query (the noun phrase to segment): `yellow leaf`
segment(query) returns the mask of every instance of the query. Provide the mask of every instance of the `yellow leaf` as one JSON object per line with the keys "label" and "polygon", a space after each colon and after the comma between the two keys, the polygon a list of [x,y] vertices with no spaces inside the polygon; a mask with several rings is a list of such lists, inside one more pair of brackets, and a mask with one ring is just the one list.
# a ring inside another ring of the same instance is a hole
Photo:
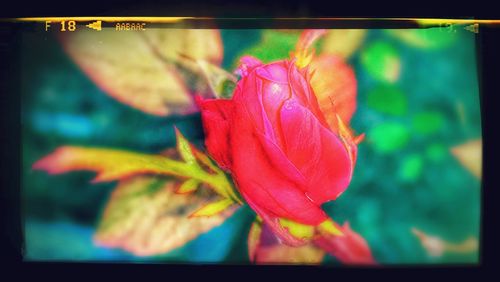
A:
{"label": "yellow leaf", "polygon": [[120,181],[118,186],[113,192],[100,221],[94,240],[98,245],[113,248],[120,248],[139,256],[148,256],[162,254],[179,247],[217,226],[234,213],[235,209],[230,209],[209,218],[188,218],[188,215],[204,204],[207,200],[218,196],[207,194],[210,190],[202,189],[197,193],[188,195],[179,195],[174,192],[175,181],[168,179],[149,176],[139,176]]}
{"label": "yellow leaf", "polygon": [[345,59],[349,58],[352,54],[356,52],[362,44],[364,39],[366,36],[366,30],[362,29],[334,29],[328,31],[324,38],[321,52],[324,53],[339,55]]}
{"label": "yellow leaf", "polygon": [[82,147],[64,146],[57,149],[52,153],[38,161],[33,166],[34,169],[41,169],[53,174],[58,174],[75,170],[90,170],[98,173],[92,182],[97,182],[110,181],[120,179],[137,174],[145,174],[149,173],[160,174],[187,176],[190,172],[185,163],[175,161],[160,155],[153,155],[137,153],[120,150],[101,148],[90,148]]}
{"label": "yellow leaf", "polygon": [[340,228],[333,220],[329,219],[325,221],[318,226],[318,230],[321,232],[325,232],[328,234],[334,235],[337,236],[342,236],[344,235]]}
{"label": "yellow leaf", "polygon": [[160,29],[150,28],[140,32],[118,32],[111,28],[104,28],[98,32],[88,29],[83,29],[67,33],[61,36],[64,48],[70,56],[94,82],[105,92],[121,102],[150,114],[162,116],[172,113],[181,113],[195,109],[189,91],[182,78],[176,63],[180,63],[184,60],[180,53],[186,54],[195,59],[203,59],[216,64],[220,63],[222,58],[222,45],[219,32],[215,30],[193,29]]}
{"label": "yellow leaf", "polygon": [[316,226],[302,224],[294,221],[283,218],[280,218],[279,221],[280,225],[288,230],[288,232],[294,236],[301,239],[306,239],[310,238],[314,235],[315,227]]}
{"label": "yellow leaf", "polygon": [[215,190],[218,193],[222,196],[226,198],[230,198],[242,206],[243,202],[239,195],[236,192],[234,188],[229,182],[228,178],[225,174],[208,155],[200,151],[196,147],[192,146],[191,148],[194,154],[199,161],[208,168],[208,170],[215,174],[217,174],[220,181],[220,183],[224,183],[224,185],[217,186],[213,185],[212,186]]}
{"label": "yellow leaf", "polygon": [[470,141],[452,148],[451,149],[452,154],[458,159],[461,164],[475,176],[480,179],[482,174],[482,139]]}
{"label": "yellow leaf", "polygon": [[224,211],[230,207],[234,202],[232,199],[228,198],[214,202],[210,203],[197,210],[192,214],[191,213],[190,217],[210,217],[220,213]]}
{"label": "yellow leaf", "polygon": [[179,29],[171,29],[157,28],[155,29],[149,29],[149,32],[143,33],[150,43],[162,57],[175,61],[186,61],[185,57],[189,57],[190,59],[203,60],[216,64],[221,64],[223,56],[222,49],[223,48],[222,41],[219,30],[215,29],[187,29],[183,28]]}
{"label": "yellow leaf", "polygon": [[[213,171],[209,172],[205,171],[200,167],[191,164],[174,160],[165,155],[167,151],[162,154],[156,155],[137,153],[121,150],[102,148],[93,148],[69,146],[63,146],[38,161],[33,165],[33,169],[44,170],[51,174],[59,174],[71,171],[80,170],[87,170],[97,172],[97,176],[92,180],[93,183],[122,179],[134,175],[150,174],[171,175],[189,179],[196,179],[197,181],[205,183],[216,192],[225,198],[232,198],[235,202],[243,204],[224,172],[214,165],[208,167]],[[199,151],[195,147],[191,147],[193,154],[204,164],[208,164],[210,160],[206,155]],[[188,142],[186,146],[190,146]]]}
{"label": "yellow leaf", "polygon": [[182,158],[186,163],[196,165],[196,159],[192,151],[190,143],[185,138],[175,126],[175,131],[177,142],[177,149],[179,153]]}
{"label": "yellow leaf", "polygon": [[197,147],[192,147],[193,152],[197,159],[210,170],[213,172],[222,173],[224,173],[223,172],[209,156],[196,148]]}
{"label": "yellow leaf", "polygon": [[454,243],[446,241],[441,238],[437,236],[430,235],[414,227],[411,231],[419,239],[422,246],[426,251],[428,255],[435,257],[441,257],[445,252],[452,253],[467,253],[476,252],[478,249],[478,240],[474,237],[470,237],[463,241],[459,243]]}
{"label": "yellow leaf", "polygon": [[181,194],[186,194],[194,192],[198,187],[200,184],[200,182],[195,179],[190,179],[188,180],[187,180],[181,185],[179,187],[176,191],[176,193]]}
{"label": "yellow leaf", "polygon": [[479,244],[477,238],[473,237],[469,237],[463,241],[459,243],[448,243],[447,241],[445,247],[446,251],[454,253],[465,253],[476,252],[478,249]]}

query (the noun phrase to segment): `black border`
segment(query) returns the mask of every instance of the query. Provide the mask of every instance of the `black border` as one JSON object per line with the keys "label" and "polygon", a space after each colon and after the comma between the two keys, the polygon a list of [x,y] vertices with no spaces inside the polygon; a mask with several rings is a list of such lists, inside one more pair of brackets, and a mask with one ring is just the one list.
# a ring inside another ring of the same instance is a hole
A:
{"label": "black border", "polygon": [[497,5],[492,1],[485,3],[472,2],[442,1],[437,2],[428,0],[410,1],[331,1],[325,2],[313,0],[306,1],[296,0],[276,0],[272,1],[262,0],[189,0],[175,1],[153,0],[110,0],[106,1],[94,0],[70,1],[66,0],[52,1],[47,0],[43,1],[12,1],[1,7],[0,18],[40,16],[167,16],[194,16],[199,17],[206,16],[222,18],[229,17],[330,17],[408,17],[439,18],[467,18],[472,16],[487,19],[500,17],[497,11]]}
{"label": "black border", "polygon": [[[498,112],[498,90],[497,81],[499,76],[500,26],[482,26],[477,39],[483,135],[482,229],[480,266],[383,266],[379,268],[284,266],[250,266],[145,264],[91,263],[44,263],[22,262],[22,230],[20,222],[15,221],[20,217],[20,198],[15,187],[20,187],[20,165],[19,152],[21,152],[20,133],[20,96],[15,94],[14,79],[19,70],[15,60],[15,49],[10,47],[17,45],[15,33],[19,27],[15,24],[0,22],[0,102],[2,117],[0,121],[0,139],[2,151],[0,165],[2,194],[0,199],[2,227],[0,252],[2,268],[15,271],[19,274],[35,277],[39,274],[55,274],[65,279],[72,279],[76,276],[91,274],[90,278],[102,278],[133,277],[137,279],[185,279],[193,275],[207,279],[204,275],[211,274],[218,278],[238,279],[255,277],[261,279],[268,279],[268,274],[282,275],[317,279],[317,275],[325,276],[319,279],[342,279],[338,276],[344,276],[349,279],[356,278],[377,279],[371,275],[393,275],[401,279],[418,278],[455,279],[449,275],[475,280],[481,275],[494,271],[499,249],[497,243],[500,237],[496,226],[498,211],[498,188],[493,172],[495,168],[492,162],[498,155],[496,136],[496,123],[493,115]],[[143,6],[137,1],[113,2],[104,4],[87,1],[69,2],[62,6],[51,6],[42,1],[30,4],[16,2],[1,11],[0,16],[5,17],[38,16],[119,16],[156,15],[169,16],[256,17],[318,17],[343,15],[343,17],[370,17],[365,14],[348,12],[337,7],[326,10],[291,1],[284,3],[274,2],[269,8],[263,1],[242,4],[217,1],[209,1],[202,4],[187,0],[180,4],[166,8],[158,2]],[[422,3],[421,7],[414,8],[414,4],[409,4],[405,10],[414,14],[401,13],[396,17],[454,18],[463,18],[490,19],[499,18],[494,5],[490,7],[480,6],[488,11],[477,17],[477,5],[465,6],[461,16],[439,15],[431,14],[434,7]],[[395,17],[385,12],[385,7],[379,7],[380,3],[376,3],[372,12],[379,12],[379,17]],[[371,10],[371,5],[363,7]],[[336,14],[328,13],[334,10]],[[419,16],[415,14],[424,11]]]}

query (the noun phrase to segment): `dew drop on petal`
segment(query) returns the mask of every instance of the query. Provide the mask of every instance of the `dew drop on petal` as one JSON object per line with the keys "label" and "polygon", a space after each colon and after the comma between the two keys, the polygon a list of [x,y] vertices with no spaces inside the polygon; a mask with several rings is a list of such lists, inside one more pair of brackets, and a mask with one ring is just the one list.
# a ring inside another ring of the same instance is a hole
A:
{"label": "dew drop on petal", "polygon": [[281,91],[281,87],[278,84],[274,83],[271,88],[272,95],[273,94],[275,94],[280,92]]}

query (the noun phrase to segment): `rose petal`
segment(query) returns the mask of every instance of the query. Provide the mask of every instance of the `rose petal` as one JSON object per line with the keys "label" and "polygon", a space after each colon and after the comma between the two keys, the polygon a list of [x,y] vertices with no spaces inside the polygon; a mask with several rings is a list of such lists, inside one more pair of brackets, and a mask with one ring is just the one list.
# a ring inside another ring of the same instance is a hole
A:
{"label": "rose petal", "polygon": [[231,156],[229,153],[229,133],[230,121],[233,104],[230,100],[215,99],[211,100],[204,100],[200,97],[196,97],[196,101],[200,108],[203,122],[204,131],[206,136],[205,139],[205,143],[211,155],[214,159],[222,168],[227,169],[231,168]]}
{"label": "rose petal", "polygon": [[351,171],[351,166],[349,154],[340,139],[330,131],[323,127],[311,112],[307,109],[299,105],[293,98],[286,102],[281,111],[281,124],[283,132],[282,138],[286,140],[285,153],[291,161],[301,172],[307,178],[308,184],[307,196],[317,204],[321,204],[327,201],[337,198],[347,187],[350,181]]}
{"label": "rose petal", "polygon": [[234,112],[237,117],[234,121],[232,130],[236,133],[230,137],[232,144],[237,144],[237,147],[231,146],[233,158],[232,168],[233,176],[240,190],[245,198],[249,198],[257,205],[265,209],[273,211],[277,216],[291,219],[306,224],[318,224],[326,219],[326,214],[322,211],[320,207],[312,203],[295,183],[286,179],[274,166],[267,155],[259,139],[255,136],[253,126],[248,122],[249,117],[244,108],[238,108],[239,112]]}
{"label": "rose petal", "polygon": [[314,92],[310,84],[306,79],[307,69],[305,69],[301,72],[290,62],[290,67],[288,72],[289,80],[289,85],[294,97],[298,98],[302,105],[307,108],[312,112],[322,125],[328,127],[324,116],[319,106],[318,101]]}
{"label": "rose petal", "polygon": [[243,56],[240,60],[240,64],[236,71],[236,73],[242,76],[243,77],[247,76],[255,67],[262,65],[261,61],[251,56]]}

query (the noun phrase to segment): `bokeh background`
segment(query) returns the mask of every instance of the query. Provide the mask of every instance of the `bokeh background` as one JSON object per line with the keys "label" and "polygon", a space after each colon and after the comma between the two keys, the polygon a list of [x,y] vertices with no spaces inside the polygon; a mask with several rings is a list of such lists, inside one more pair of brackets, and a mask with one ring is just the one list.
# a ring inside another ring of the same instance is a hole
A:
{"label": "bokeh background", "polygon": [[[467,169],[451,152],[451,148],[481,138],[481,119],[475,43],[475,34],[462,28],[446,29],[433,28],[417,30],[366,30],[340,44],[349,50],[344,54],[355,73],[358,85],[357,110],[350,124],[357,133],[366,133],[366,139],[359,147],[358,161],[350,188],[337,200],[326,204],[325,209],[338,222],[349,221],[352,227],[366,239],[378,261],[383,264],[477,263],[479,258],[481,180]],[[139,152],[155,153],[167,147],[175,146],[174,124],[178,127],[190,141],[201,144],[203,135],[199,114],[155,117],[120,103],[104,93],[85,75],[64,51],[54,36],[48,33],[26,32],[22,37],[21,61],[22,79],[22,204],[24,213],[25,259],[30,260],[73,260],[248,263],[246,239],[254,214],[249,208],[243,208],[223,224],[184,246],[163,255],[140,258],[122,250],[94,246],[92,239],[97,223],[116,183],[90,184],[94,172],[75,172],[54,176],[31,169],[32,164],[58,147],[66,144],[119,148]],[[233,71],[241,54],[251,54],[266,62],[287,57],[295,47],[300,31],[260,30],[221,30],[224,49],[223,69]],[[415,233],[415,229],[437,240],[425,245]],[[338,263],[333,257],[327,256],[325,264]]]}

